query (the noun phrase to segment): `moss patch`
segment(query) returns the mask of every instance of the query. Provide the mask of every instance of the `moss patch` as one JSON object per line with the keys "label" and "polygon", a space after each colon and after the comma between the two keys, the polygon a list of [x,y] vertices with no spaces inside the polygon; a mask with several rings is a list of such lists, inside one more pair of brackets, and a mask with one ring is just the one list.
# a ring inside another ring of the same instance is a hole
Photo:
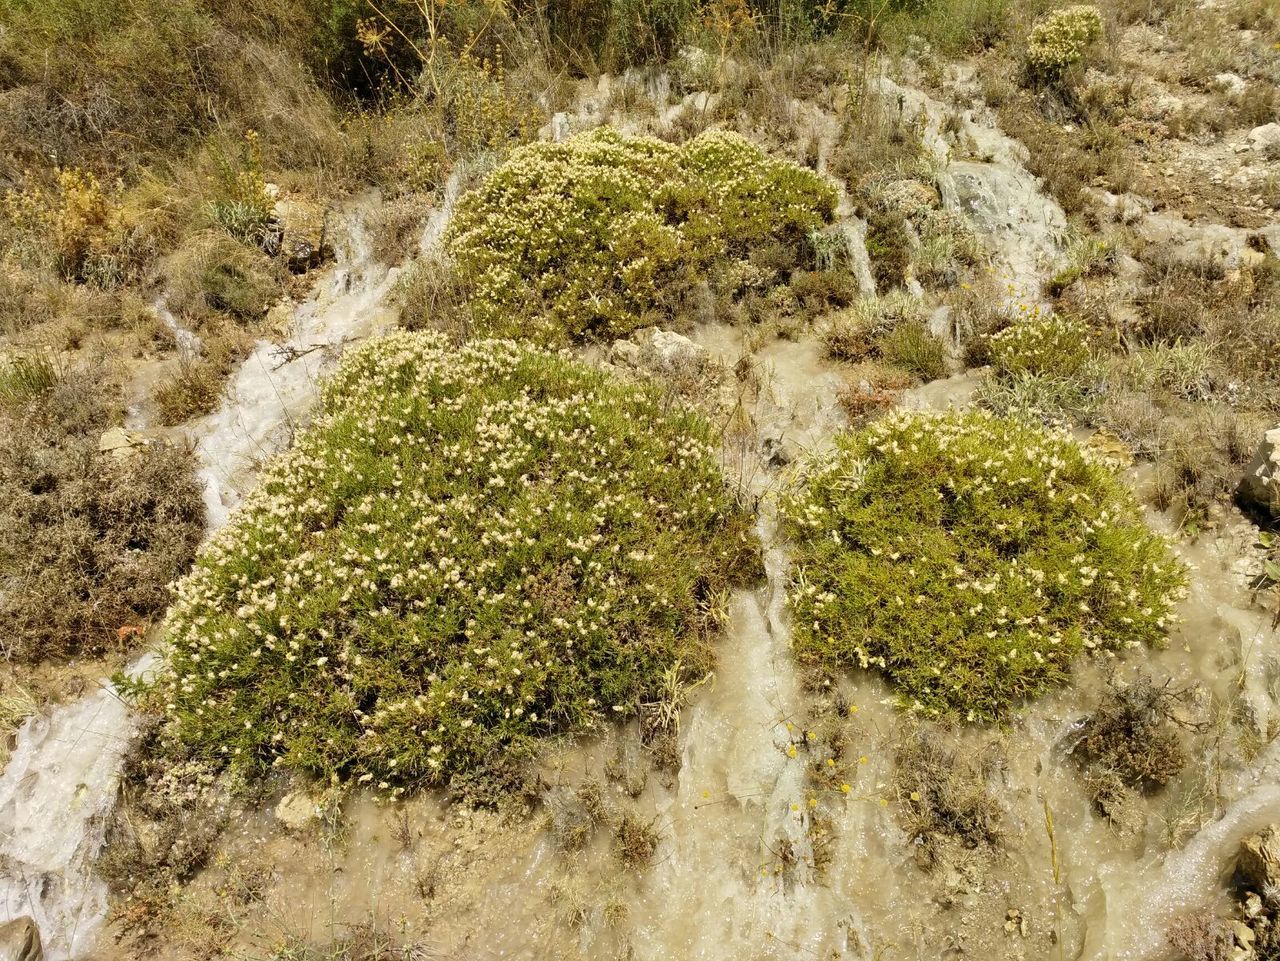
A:
{"label": "moss patch", "polygon": [[321,414],[291,452],[276,460],[230,525],[214,537],[179,590],[169,626],[168,668],[150,693],[168,717],[167,736],[189,754],[259,773],[273,766],[399,791],[509,766],[541,736],[631,715],[659,696],[665,673],[698,678],[710,667],[708,598],[759,568],[749,524],[721,478],[711,426],[649,389],[621,385],[565,357],[503,341],[480,341],[459,350],[435,333],[398,333],[350,353],[323,391]]}
{"label": "moss patch", "polygon": [[878,667],[897,685],[904,704],[928,714],[997,720],[1023,701],[1067,680],[1074,657],[1085,650],[1116,650],[1162,640],[1184,577],[1164,542],[1142,524],[1134,499],[1122,482],[1067,436],[983,412],[939,414],[901,413],[839,438],[835,455],[813,467],[804,483],[784,496],[783,510],[797,555],[790,598],[795,620],[795,648],[800,659],[830,667]]}

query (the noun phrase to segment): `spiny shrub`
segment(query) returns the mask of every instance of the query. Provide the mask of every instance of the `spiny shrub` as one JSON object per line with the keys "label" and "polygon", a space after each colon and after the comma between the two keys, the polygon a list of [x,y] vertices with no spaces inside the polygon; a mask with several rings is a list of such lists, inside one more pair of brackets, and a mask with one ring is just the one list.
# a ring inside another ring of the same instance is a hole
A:
{"label": "spiny shrub", "polygon": [[1107,697],[1082,725],[1079,740],[1072,750],[1072,755],[1083,767],[1094,766],[1101,772],[1114,775],[1124,787],[1139,790],[1154,790],[1167,784],[1179,773],[1189,760],[1186,749],[1179,735],[1178,712],[1180,703],[1189,700],[1189,692],[1172,689],[1168,683],[1159,687],[1146,676],[1140,676],[1134,683],[1123,685],[1112,679]]}
{"label": "spiny shrub", "polygon": [[1098,7],[1090,4],[1077,4],[1051,12],[1035,24],[1029,36],[1026,66],[1028,74],[1040,83],[1058,81],[1069,69],[1082,61],[1090,45],[1101,38],[1103,31],[1102,17]]}
{"label": "spiny shrub", "polygon": [[1143,526],[1134,498],[1117,477],[1063,433],[1048,432],[1028,422],[974,412],[895,413],[858,432],[838,436],[834,454],[812,466],[803,483],[783,497],[783,513],[795,545],[795,570],[789,598],[795,619],[795,648],[800,659],[827,667],[876,667],[895,683],[904,704],[925,714],[987,720],[1004,717],[1020,702],[1067,680],[1073,659],[1083,650],[1117,650],[1162,640],[1183,585],[1183,573],[1162,539]]}
{"label": "spiny shrub", "polygon": [[830,220],[835,204],[834,188],[813,172],[771,157],[739,135],[712,130],[679,147],[648,137],[628,138],[607,126],[558,144],[539,143],[519,148],[481,187],[463,197],[446,239],[461,273],[472,285],[472,308],[478,330],[487,334],[533,335],[552,339],[620,336],[647,323],[645,315],[672,309],[699,281],[743,262],[753,249],[777,242],[804,252],[807,235]]}
{"label": "spiny shrub", "polygon": [[1063,313],[1040,313],[1038,306],[1031,314],[990,337],[989,349],[992,371],[999,377],[1016,378],[1022,375],[1066,377],[1076,373],[1089,358],[1089,328],[1084,322]]}
{"label": "spiny shrub", "polygon": [[276,767],[400,791],[513,767],[538,737],[633,715],[660,692],[665,672],[698,677],[710,666],[708,598],[759,567],[748,523],[721,477],[712,428],[695,414],[673,408],[656,389],[623,385],[564,356],[501,341],[477,341],[459,350],[437,332],[400,332],[352,351],[323,390],[320,414],[291,451],[276,460],[230,524],[213,537],[178,590],[168,626],[167,668],[149,695],[167,717],[167,740],[186,754],[253,773]]}

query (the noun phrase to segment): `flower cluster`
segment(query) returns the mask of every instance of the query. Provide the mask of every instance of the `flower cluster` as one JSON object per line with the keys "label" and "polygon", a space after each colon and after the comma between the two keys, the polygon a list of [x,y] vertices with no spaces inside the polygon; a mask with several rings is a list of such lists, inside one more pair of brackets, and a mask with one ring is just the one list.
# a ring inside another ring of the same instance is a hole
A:
{"label": "flower cluster", "polygon": [[1002,377],[1017,377],[1023,375],[1067,377],[1079,371],[1090,356],[1089,342],[1090,332],[1088,325],[1079,319],[1063,313],[1045,313],[1037,306],[1023,313],[1016,322],[992,336],[989,344],[992,368],[995,374]]}
{"label": "flower cluster", "polygon": [[1098,7],[1090,4],[1077,4],[1054,11],[1037,22],[1030,33],[1027,52],[1027,68],[1032,75],[1044,81],[1057,80],[1070,68],[1082,60],[1089,46],[1101,38],[1103,31],[1102,17]]}
{"label": "flower cluster", "polygon": [[708,275],[745,258],[752,249],[770,243],[802,249],[808,234],[830,220],[835,206],[835,188],[811,171],[771,157],[739,135],[712,130],[681,146],[646,137],[627,138],[607,126],[557,144],[539,143],[519,148],[481,187],[463,197],[446,239],[459,268],[472,286],[472,306],[478,328],[486,334],[532,334],[551,339],[622,335],[646,323],[645,315],[666,309]]}
{"label": "flower cluster", "polygon": [[166,668],[146,697],[167,715],[169,735],[196,757],[251,771],[277,766],[395,792],[501,766],[529,747],[532,738],[628,714],[654,698],[667,672],[698,676],[710,665],[704,600],[759,566],[748,523],[721,477],[712,429],[696,415],[672,406],[654,389],[618,384],[566,357],[503,341],[479,341],[458,349],[435,333],[397,333],[350,352],[323,391],[321,413],[291,451],[276,459],[231,523],[209,541],[191,574],[180,582],[168,625]]}
{"label": "flower cluster", "polygon": [[1066,680],[1074,658],[1083,650],[1112,651],[1162,640],[1184,586],[1184,574],[1163,540],[1143,526],[1133,495],[1111,471],[1067,436],[1024,421],[973,411],[940,413],[901,412],[838,439],[836,453],[814,465],[802,484],[784,495],[782,509],[797,555],[790,595],[797,656],[826,667],[878,667],[896,684],[905,705],[932,715],[996,720],[1022,701]]}

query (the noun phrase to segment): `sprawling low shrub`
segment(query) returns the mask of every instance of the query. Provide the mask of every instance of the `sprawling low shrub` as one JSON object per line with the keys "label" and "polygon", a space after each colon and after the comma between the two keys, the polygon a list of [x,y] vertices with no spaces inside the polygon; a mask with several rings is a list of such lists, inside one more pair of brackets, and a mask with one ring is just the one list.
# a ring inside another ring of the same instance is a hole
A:
{"label": "sprawling low shrub", "polygon": [[255,772],[275,766],[395,791],[510,767],[538,737],[633,714],[660,696],[664,679],[700,677],[710,665],[711,598],[758,567],[748,522],[721,478],[712,428],[650,387],[625,386],[565,357],[503,341],[477,341],[459,350],[440,334],[400,332],[352,351],[323,391],[321,412],[292,450],[275,461],[230,524],[211,539],[191,575],[180,583],[168,628],[167,668],[150,693],[167,718],[168,737],[189,755]]}
{"label": "sprawling low shrub", "polygon": [[1097,6],[1090,4],[1077,4],[1053,11],[1038,21],[1033,27],[1028,40],[1026,65],[1028,73],[1036,80],[1048,82],[1060,79],[1069,69],[1082,61],[1090,46],[1102,37],[1103,29],[1102,16]]}
{"label": "sprawling low shrub", "polygon": [[1115,651],[1163,639],[1184,577],[1163,540],[1143,526],[1135,500],[1120,479],[1068,437],[1023,421],[974,412],[898,413],[838,439],[834,455],[814,465],[802,484],[783,497],[783,512],[797,553],[790,598],[795,620],[795,648],[800,658],[826,667],[877,667],[894,682],[905,705],[931,715],[994,719],[1067,679],[1072,661],[1084,650]]}
{"label": "sprawling low shrub", "polygon": [[742,274],[725,267],[741,264],[754,249],[777,244],[804,251],[809,233],[830,220],[836,200],[833,187],[813,172],[770,156],[739,135],[712,130],[679,147],[653,138],[627,138],[610,128],[601,128],[557,144],[541,143],[521,147],[476,190],[463,197],[448,234],[449,248],[473,288],[472,309],[480,332],[551,337],[619,336],[653,321],[653,315],[671,311],[700,280]]}

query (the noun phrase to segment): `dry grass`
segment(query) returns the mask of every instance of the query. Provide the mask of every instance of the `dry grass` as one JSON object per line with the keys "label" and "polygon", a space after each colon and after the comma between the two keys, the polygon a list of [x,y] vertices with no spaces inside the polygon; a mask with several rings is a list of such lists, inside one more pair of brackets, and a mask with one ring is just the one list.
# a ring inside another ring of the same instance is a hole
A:
{"label": "dry grass", "polygon": [[1192,691],[1175,689],[1169,681],[1157,686],[1145,674],[1128,684],[1112,679],[1104,699],[1084,723],[1071,754],[1083,773],[1085,786],[1098,811],[1124,830],[1139,830],[1143,817],[1136,804],[1139,797],[1165,787],[1190,761],[1183,732],[1198,726],[1188,718],[1186,709],[1192,699]]}
{"label": "dry grass", "polygon": [[661,838],[654,821],[645,822],[628,810],[616,822],[613,836],[615,853],[622,862],[631,868],[644,868],[651,864],[656,853],[658,844]]}
{"label": "dry grass", "polygon": [[7,659],[32,660],[106,651],[120,646],[132,634],[123,629],[146,622],[164,610],[169,600],[168,584],[189,565],[203,530],[203,506],[190,453],[157,444],[121,456],[97,452],[98,436],[111,422],[110,401],[91,373],[69,371],[38,399],[0,413],[0,566],[7,589],[0,595],[0,615],[7,627],[2,652]]}
{"label": "dry grass", "polygon": [[894,789],[899,803],[898,814],[904,828],[914,841],[917,860],[926,868],[934,867],[953,857],[955,848],[984,849],[998,843],[1002,835],[1002,810],[988,783],[999,756],[989,751],[985,756],[975,757],[948,743],[945,735],[933,728],[922,726],[911,731],[895,751]]}
{"label": "dry grass", "polygon": [[7,763],[10,755],[10,737],[24,721],[38,710],[38,703],[29,691],[18,683],[8,680],[0,688],[0,767]]}

